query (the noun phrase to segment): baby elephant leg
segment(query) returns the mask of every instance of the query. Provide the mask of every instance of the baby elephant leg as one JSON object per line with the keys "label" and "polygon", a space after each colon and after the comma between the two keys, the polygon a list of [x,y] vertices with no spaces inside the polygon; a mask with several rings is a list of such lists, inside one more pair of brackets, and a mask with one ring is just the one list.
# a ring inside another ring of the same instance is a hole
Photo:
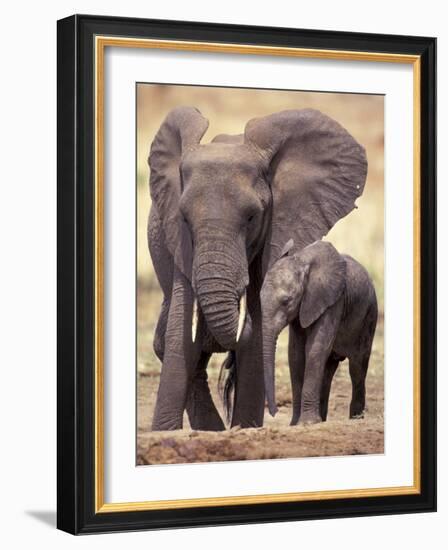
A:
{"label": "baby elephant leg", "polygon": [[313,354],[307,353],[306,361],[305,376],[302,392],[300,422],[302,424],[314,424],[322,421],[320,404],[321,402],[321,392],[325,368],[328,356],[321,353],[317,353]]}
{"label": "baby elephant leg", "polygon": [[306,346],[305,351],[306,359],[305,374],[302,395],[300,423],[316,423],[322,421],[321,410],[321,399],[322,387],[326,365],[331,353],[342,310],[341,303],[335,308],[331,308],[324,313],[316,323],[311,327],[307,333]]}
{"label": "baby elephant leg", "polygon": [[370,354],[371,352],[357,355],[350,357],[349,362],[349,370],[352,383],[352,397],[350,405],[350,419],[359,419],[364,417],[365,407],[365,380],[367,372]]}
{"label": "baby elephant leg", "polygon": [[349,369],[352,382],[352,398],[350,406],[350,418],[363,418],[365,410],[365,383],[373,341],[377,320],[377,305],[375,300],[368,310],[367,315],[364,321],[364,330],[360,340],[359,351],[349,358]]}
{"label": "baby elephant leg", "polygon": [[332,381],[335,373],[339,364],[340,360],[335,354],[331,354],[327,361],[323,377],[320,402],[320,412],[322,419],[322,421],[326,421],[328,413],[328,406],[331,387]]}

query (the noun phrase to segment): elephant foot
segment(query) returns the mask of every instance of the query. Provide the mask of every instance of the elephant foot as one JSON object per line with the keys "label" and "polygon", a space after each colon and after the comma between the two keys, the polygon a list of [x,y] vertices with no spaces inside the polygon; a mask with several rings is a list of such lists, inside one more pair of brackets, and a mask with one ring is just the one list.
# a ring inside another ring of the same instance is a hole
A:
{"label": "elephant foot", "polygon": [[367,411],[367,407],[362,404],[356,404],[356,403],[350,406],[350,408],[349,419],[363,419],[366,411]]}
{"label": "elephant foot", "polygon": [[154,424],[150,427],[152,432],[163,431],[171,431],[180,430],[184,429],[182,425],[174,424],[168,424],[166,425]]}
{"label": "elephant foot", "polygon": [[225,431],[225,426],[221,418],[208,419],[210,420],[203,419],[196,421],[190,421],[191,429],[199,431]]}
{"label": "elephant foot", "polygon": [[349,418],[353,420],[359,419],[363,419],[365,411],[362,411],[358,413],[350,413],[350,414]]}
{"label": "elephant foot", "polygon": [[183,427],[183,419],[177,419],[173,418],[161,419],[160,417],[156,416],[153,420],[151,428],[151,431],[168,431],[181,430]]}
{"label": "elephant foot", "polygon": [[213,402],[207,385],[202,392],[197,391],[192,393],[186,407],[187,412],[191,428],[194,430],[203,431],[221,431],[225,430],[225,426]]}
{"label": "elephant foot", "polygon": [[319,414],[313,413],[302,413],[302,414],[299,421],[299,425],[310,425],[319,423],[323,422]]}
{"label": "elephant foot", "polygon": [[289,425],[291,426],[295,426],[299,423],[300,417],[301,416],[293,416],[291,420]]}
{"label": "elephant foot", "polygon": [[233,421],[230,427],[233,431],[234,428],[239,429],[259,428],[263,426],[263,422],[258,420],[253,419],[255,420],[249,420]]}

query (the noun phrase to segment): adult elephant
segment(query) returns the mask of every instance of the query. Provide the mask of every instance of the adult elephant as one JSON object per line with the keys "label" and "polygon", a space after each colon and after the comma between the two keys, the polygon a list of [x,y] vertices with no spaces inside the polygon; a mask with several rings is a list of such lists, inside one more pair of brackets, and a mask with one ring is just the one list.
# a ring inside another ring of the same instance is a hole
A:
{"label": "adult elephant", "polygon": [[316,110],[288,110],[248,121],[243,136],[220,135],[210,143],[199,144],[208,127],[208,122],[196,108],[180,107],[171,111],[162,124],[152,144],[149,160],[152,204],[148,227],[149,246],[155,270],[165,296],[154,342],[156,352],[162,360],[161,376],[152,427],[153,431],[181,429],[185,407],[193,429],[214,430],[224,429],[224,425],[213,403],[208,386],[206,368],[211,352],[233,350],[237,362],[232,426],[255,427],[263,425],[264,393],[260,302],[259,295],[264,273],[279,256],[284,244],[292,237],[299,249],[323,237],[337,221],[351,211],[364,188],[367,166],[364,149],[338,123]]}

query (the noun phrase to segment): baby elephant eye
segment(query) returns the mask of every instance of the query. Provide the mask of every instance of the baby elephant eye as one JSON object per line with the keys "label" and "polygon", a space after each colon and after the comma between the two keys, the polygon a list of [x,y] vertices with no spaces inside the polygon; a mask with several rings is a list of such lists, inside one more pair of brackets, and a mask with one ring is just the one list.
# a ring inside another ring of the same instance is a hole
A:
{"label": "baby elephant eye", "polygon": [[283,296],[280,300],[282,305],[286,306],[291,302],[292,298],[291,296]]}
{"label": "baby elephant eye", "polygon": [[248,218],[248,221],[249,223],[254,219],[254,215],[250,215]]}

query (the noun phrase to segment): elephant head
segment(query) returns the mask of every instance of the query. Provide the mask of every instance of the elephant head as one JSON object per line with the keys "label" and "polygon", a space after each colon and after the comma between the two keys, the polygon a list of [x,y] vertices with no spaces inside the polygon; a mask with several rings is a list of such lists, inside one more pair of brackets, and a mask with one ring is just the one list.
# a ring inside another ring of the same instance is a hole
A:
{"label": "elephant head", "polygon": [[170,112],[160,128],[152,144],[149,160],[151,170],[150,183],[151,197],[161,219],[168,248],[178,268],[190,281],[209,329],[224,349],[235,349],[244,323],[246,288],[249,284],[249,266],[257,256],[260,260],[259,280],[278,257],[287,237],[292,235],[297,247],[301,248],[324,236],[334,224],[353,209],[355,201],[362,193],[366,179],[367,164],[364,149],[338,123],[316,110],[289,110],[249,121],[243,135],[231,136],[221,135],[205,145],[200,142],[208,127],[208,122],[194,107],[179,107]]}
{"label": "elephant head", "polygon": [[280,333],[286,325],[297,319],[304,330],[317,321],[327,309],[333,305],[341,296],[345,288],[346,274],[346,262],[329,242],[318,241],[291,255],[290,250],[293,245],[292,239],[286,245],[279,260],[269,269],[264,280],[261,293],[263,348],[263,364],[266,396],[270,413],[273,417],[277,411],[275,396],[275,354],[277,339]]}

